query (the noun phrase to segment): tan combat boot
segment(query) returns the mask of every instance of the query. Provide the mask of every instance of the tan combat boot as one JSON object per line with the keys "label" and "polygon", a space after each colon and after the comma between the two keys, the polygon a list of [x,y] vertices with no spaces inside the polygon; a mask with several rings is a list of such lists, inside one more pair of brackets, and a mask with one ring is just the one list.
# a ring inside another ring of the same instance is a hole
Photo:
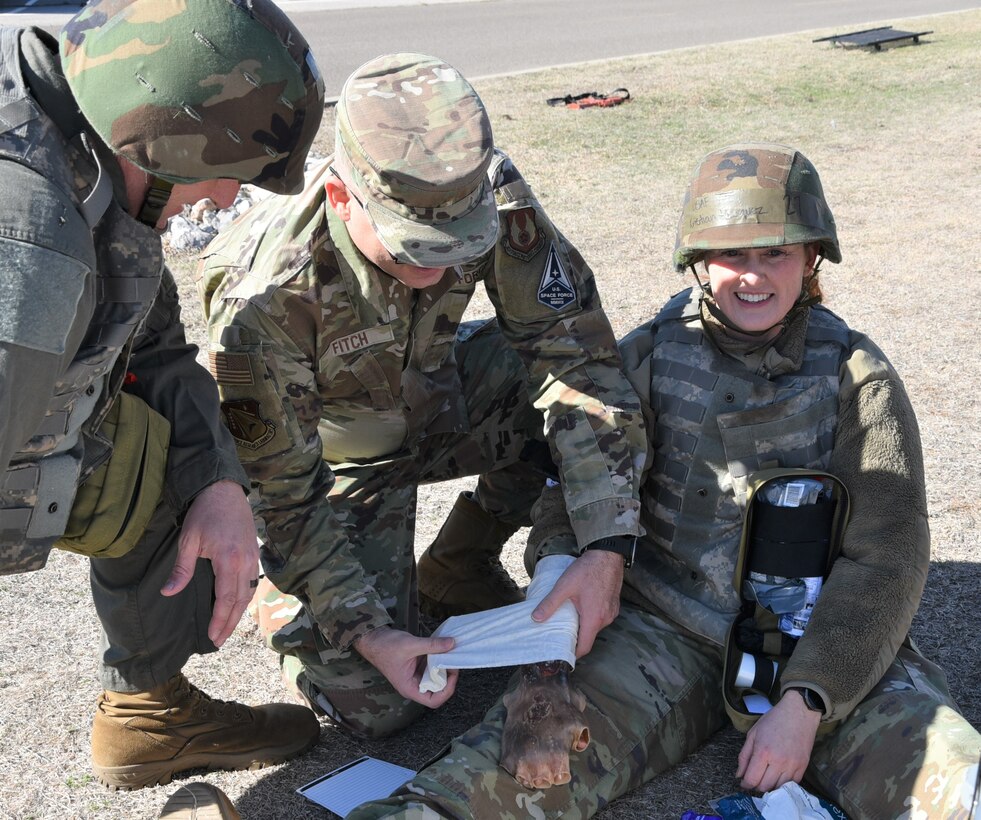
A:
{"label": "tan combat boot", "polygon": [[272,704],[255,707],[212,699],[179,674],[165,684],[148,692],[128,693],[105,691],[99,698],[92,731],[92,753],[94,773],[109,788],[130,790],[170,782],[174,774],[193,768],[216,769],[256,769],[292,758],[313,746],[319,735],[319,722],[310,710],[298,705]]}
{"label": "tan combat boot", "polygon": [[483,510],[472,498],[471,493],[461,493],[436,538],[418,561],[418,585],[421,610],[429,616],[440,620],[450,616],[480,611],[523,601],[524,595],[501,564],[500,555],[506,541],[517,529],[502,524]]}
{"label": "tan combat boot", "polygon": [[240,815],[226,794],[215,786],[201,782],[193,782],[182,786],[168,799],[157,820],[240,820]]}

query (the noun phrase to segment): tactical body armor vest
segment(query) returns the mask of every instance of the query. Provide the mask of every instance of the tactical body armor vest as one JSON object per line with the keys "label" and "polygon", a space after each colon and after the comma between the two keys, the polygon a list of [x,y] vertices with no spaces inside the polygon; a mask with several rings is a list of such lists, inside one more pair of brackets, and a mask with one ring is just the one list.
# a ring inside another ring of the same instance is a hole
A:
{"label": "tactical body armor vest", "polygon": [[[98,431],[123,383],[130,347],[159,287],[163,261],[159,239],[151,229],[128,217],[113,199],[111,182],[84,134],[66,136],[33,98],[21,72],[20,29],[0,27],[0,163],[12,161],[34,172],[59,189],[77,209],[89,231],[88,243],[73,235],[74,247],[91,248],[79,262],[90,269],[82,301],[95,305],[82,341],[68,367],[59,375],[45,415],[32,438],[13,457],[5,473],[0,474],[0,574],[40,569],[53,545],[64,533],[78,485],[111,456],[112,443]],[[22,275],[37,278],[38,298],[43,298],[42,270],[25,269]],[[46,239],[58,232],[51,226],[29,226]],[[63,248],[64,236],[54,239]],[[75,105],[67,98],[65,106]]]}
{"label": "tactical body armor vest", "polygon": [[650,333],[650,385],[637,388],[649,393],[657,422],[651,434],[653,463],[641,495],[644,500],[641,518],[652,546],[645,549],[626,582],[640,593],[626,592],[636,602],[649,601],[689,629],[721,646],[740,602],[732,583],[738,553],[749,474],[772,466],[827,470],[833,448],[838,410],[839,371],[849,352],[849,330],[831,311],[818,307],[810,308],[803,362],[797,371],[770,377],[752,372],[740,362],[718,350],[703,329],[699,314],[699,296],[688,290],[674,297],[644,330]]}

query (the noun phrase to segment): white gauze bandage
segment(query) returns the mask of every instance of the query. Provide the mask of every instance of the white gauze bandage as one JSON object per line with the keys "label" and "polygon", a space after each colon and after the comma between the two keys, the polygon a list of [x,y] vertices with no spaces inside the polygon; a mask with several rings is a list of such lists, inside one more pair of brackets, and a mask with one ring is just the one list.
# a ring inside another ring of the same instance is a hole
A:
{"label": "white gauze bandage", "polygon": [[481,612],[449,618],[433,633],[433,637],[453,636],[457,644],[450,652],[428,656],[426,669],[419,686],[420,692],[438,692],[445,688],[447,680],[446,670],[484,668],[519,665],[554,660],[563,660],[575,667],[575,649],[578,632],[578,614],[574,605],[567,599],[545,623],[536,623],[530,616],[540,601],[550,592],[561,575],[575,560],[574,556],[556,555],[543,557],[538,563],[524,602]]}

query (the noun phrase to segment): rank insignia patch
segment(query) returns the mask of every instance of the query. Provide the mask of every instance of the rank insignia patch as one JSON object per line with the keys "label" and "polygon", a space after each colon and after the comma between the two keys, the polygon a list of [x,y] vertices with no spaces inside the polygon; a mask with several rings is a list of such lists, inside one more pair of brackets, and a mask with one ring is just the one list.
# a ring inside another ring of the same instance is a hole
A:
{"label": "rank insignia patch", "polygon": [[271,421],[261,418],[259,402],[254,399],[240,399],[221,402],[221,410],[227,427],[233,437],[239,445],[251,450],[257,450],[273,438],[276,427]]}
{"label": "rank insignia patch", "polygon": [[534,208],[528,207],[507,212],[505,217],[506,223],[506,231],[503,241],[503,249],[511,256],[526,262],[531,260],[541,250],[545,243],[545,236],[539,231],[536,221]]}
{"label": "rank insignia patch", "polygon": [[543,274],[538,293],[538,301],[543,304],[555,310],[560,310],[566,307],[577,299],[577,294],[563,266],[553,242],[550,246]]}

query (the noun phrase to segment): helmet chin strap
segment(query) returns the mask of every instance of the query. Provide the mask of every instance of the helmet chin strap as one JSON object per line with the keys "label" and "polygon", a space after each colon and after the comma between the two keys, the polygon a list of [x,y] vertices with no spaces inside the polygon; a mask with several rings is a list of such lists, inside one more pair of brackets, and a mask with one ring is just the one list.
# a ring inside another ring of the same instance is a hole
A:
{"label": "helmet chin strap", "polygon": [[748,337],[759,337],[768,334],[775,328],[786,324],[789,317],[798,310],[804,309],[820,302],[821,296],[807,296],[809,282],[818,274],[820,265],[824,258],[823,255],[819,255],[809,275],[804,276],[800,295],[789,312],[776,323],[764,329],[755,331],[746,330],[735,325],[724,313],[719,307],[708,284],[702,281],[699,277],[694,263],[689,264],[689,268],[705,297],[703,302],[710,315],[728,329]]}
{"label": "helmet chin strap", "polygon": [[141,222],[155,229],[160,219],[162,212],[170,198],[174,183],[156,176],[151,176],[151,185],[146,194],[137,218]]}

